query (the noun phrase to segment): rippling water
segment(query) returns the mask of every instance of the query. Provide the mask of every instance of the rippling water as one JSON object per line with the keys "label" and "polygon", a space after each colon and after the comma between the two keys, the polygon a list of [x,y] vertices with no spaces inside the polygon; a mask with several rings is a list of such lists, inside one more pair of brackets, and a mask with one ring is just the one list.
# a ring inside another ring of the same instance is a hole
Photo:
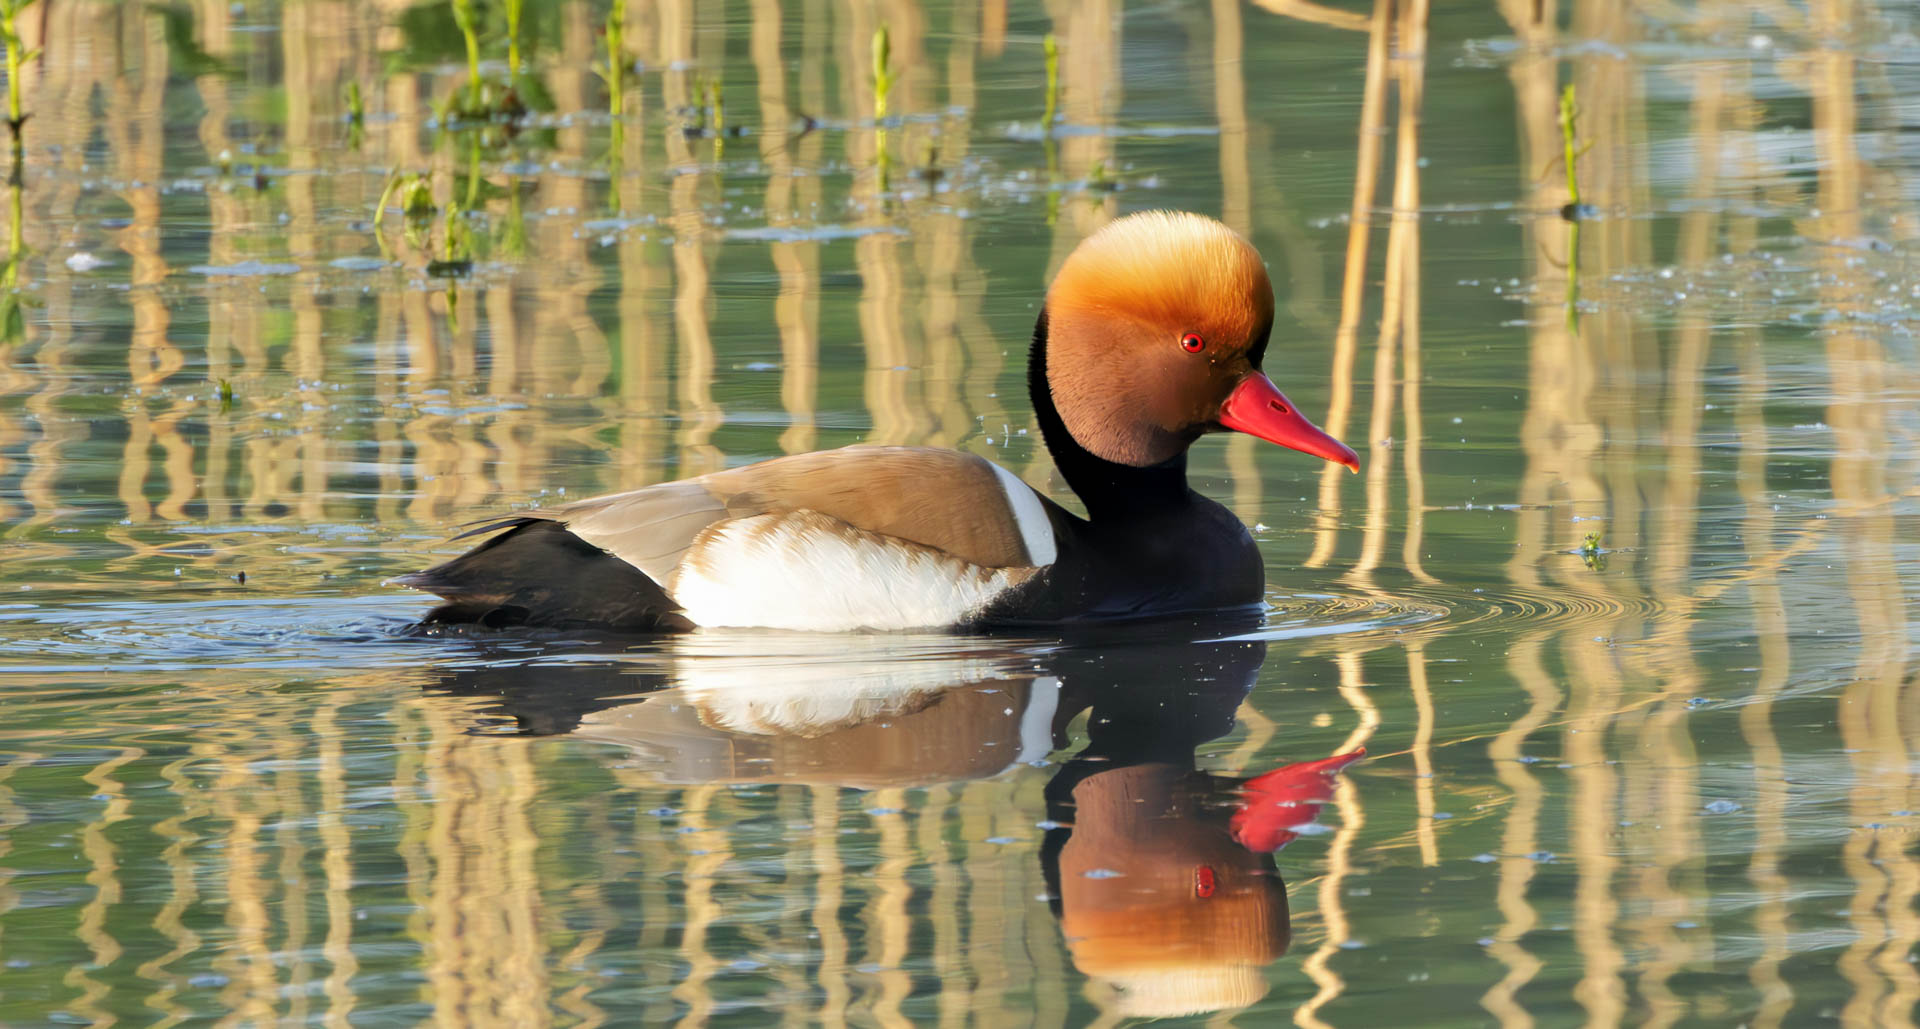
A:
{"label": "rippling water", "polygon": [[[1913,611],[1919,539],[1914,19],[1898,6],[1566,3],[1390,4],[1392,33],[1358,4],[1157,5],[858,2],[645,3],[528,5],[510,66],[506,5],[478,5],[479,98],[452,4],[121,5],[40,0],[23,13],[24,166],[9,189],[0,346],[0,1022],[63,1023],[1102,1025],[1155,1016],[1246,1024],[1910,1025],[1920,995]],[[1165,205],[1218,215],[1263,249],[1282,299],[1268,370],[1364,458],[1357,478],[1239,438],[1198,445],[1193,478],[1255,528],[1270,580],[1262,615],[1011,636],[707,633],[648,640],[413,630],[427,600],[381,582],[458,549],[446,538],[466,519],[858,440],[954,446],[995,459],[1064,501],[1024,401],[1024,353],[1047,275],[1081,237],[1122,212]],[[890,82],[878,125],[873,36],[886,28]],[[1056,122],[1046,131],[1048,37],[1058,49]],[[625,55],[613,111],[608,40]],[[1309,763],[1366,749],[1344,772]]]}

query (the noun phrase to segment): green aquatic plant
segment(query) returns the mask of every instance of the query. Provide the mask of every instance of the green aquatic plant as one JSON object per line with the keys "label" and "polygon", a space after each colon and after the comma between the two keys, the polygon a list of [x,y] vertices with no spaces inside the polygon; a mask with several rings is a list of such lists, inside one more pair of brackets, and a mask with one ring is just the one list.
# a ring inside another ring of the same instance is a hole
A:
{"label": "green aquatic plant", "polygon": [[358,151],[364,139],[365,109],[362,94],[357,80],[349,80],[346,89],[346,96],[348,135],[348,149]]}
{"label": "green aquatic plant", "polygon": [[1563,147],[1561,159],[1563,164],[1568,200],[1559,213],[1569,224],[1567,257],[1568,287],[1566,306],[1569,331],[1578,332],[1579,246],[1581,222],[1594,214],[1593,208],[1581,202],[1576,162],[1586,149],[1577,145],[1577,119],[1579,114],[1574,84],[1568,83],[1561,93],[1558,118]]}
{"label": "green aquatic plant", "polygon": [[18,175],[18,162],[15,163],[16,172],[9,184],[10,217],[7,259],[4,268],[0,270],[0,342],[16,344],[25,340],[26,311],[31,299],[21,287],[21,277],[28,253],[23,234],[23,188]]}
{"label": "green aquatic plant", "polygon": [[[145,7],[146,12],[161,19],[163,34],[173,71],[191,77],[210,75],[232,78],[239,75],[239,69],[224,59],[209,53],[201,47],[196,37],[194,8],[184,3],[150,3]],[[19,3],[23,9],[28,3]]]}
{"label": "green aquatic plant", "polygon": [[26,300],[17,288],[18,266],[15,262],[8,262],[4,272],[6,291],[0,295],[0,343],[16,345],[25,341],[26,315]]}
{"label": "green aquatic plant", "polygon": [[508,207],[506,216],[502,223],[498,245],[501,252],[510,257],[521,258],[528,253],[528,239],[523,208],[521,183],[518,177],[510,177],[507,189]]}
{"label": "green aquatic plant", "polygon": [[1042,43],[1045,60],[1045,82],[1044,107],[1041,128],[1042,135],[1051,139],[1053,132],[1053,126],[1057,113],[1059,85],[1059,51],[1057,39],[1051,32],[1044,36]]}
{"label": "green aquatic plant", "polygon": [[707,105],[711,120],[710,125],[713,138],[714,163],[718,165],[723,157],[726,131],[724,101],[720,78],[717,76],[707,80]]}
{"label": "green aquatic plant", "polygon": [[1045,59],[1045,84],[1044,109],[1040,129],[1046,161],[1048,186],[1045,208],[1047,224],[1052,225],[1057,222],[1059,206],[1059,169],[1057,145],[1053,131],[1053,123],[1057,115],[1059,72],[1059,49],[1056,37],[1049,32],[1042,40]]}
{"label": "green aquatic plant", "polygon": [[21,129],[26,118],[23,108],[21,89],[21,71],[24,64],[38,56],[40,50],[27,48],[17,29],[17,16],[36,0],[0,0],[0,36],[4,40],[8,81],[8,121],[17,155],[22,146]]}
{"label": "green aquatic plant", "polygon": [[888,115],[889,96],[892,84],[890,68],[890,43],[887,28],[883,24],[875,30],[872,42],[872,50],[874,101],[874,114],[877,170],[881,192],[886,191],[890,163],[887,142],[887,130],[884,123]]}
{"label": "green aquatic plant", "polygon": [[622,154],[624,150],[624,105],[626,62],[624,47],[624,34],[627,0],[615,0],[610,6],[604,24],[606,55],[605,64],[594,69],[604,81],[608,90],[609,133],[608,159],[610,183],[609,206],[617,214],[621,209],[620,183]]}
{"label": "green aquatic plant", "polygon": [[1111,176],[1103,160],[1096,160],[1087,177],[1086,186],[1092,200],[1098,204],[1101,195],[1114,192],[1120,187],[1118,181]]}
{"label": "green aquatic plant", "polygon": [[230,411],[235,398],[235,391],[230,381],[225,378],[219,378],[217,382],[216,396],[219,402],[221,412],[226,413]]}
{"label": "green aquatic plant", "polygon": [[939,147],[932,139],[925,142],[922,152],[922,158],[913,174],[928,184],[930,190],[936,187],[946,173],[941,164],[941,153]]}
{"label": "green aquatic plant", "polygon": [[421,222],[430,221],[437,211],[437,207],[432,197],[431,182],[427,174],[414,174],[406,179],[401,190],[401,210],[410,222]]}
{"label": "green aquatic plant", "polygon": [[[430,233],[432,221],[438,209],[433,199],[430,178],[424,174],[400,175],[396,173],[390,180],[387,188],[383,191],[375,219],[376,234],[379,234],[388,200],[397,194],[401,212],[405,221],[404,235],[408,242],[417,248],[423,248]],[[386,250],[382,234],[383,254]]]}
{"label": "green aquatic plant", "polygon": [[1594,571],[1604,571],[1606,567],[1606,552],[1601,548],[1602,536],[1600,532],[1591,532],[1585,536],[1579,549],[1579,553],[1585,566]]}
{"label": "green aquatic plant", "polygon": [[626,65],[623,40],[626,11],[626,0],[615,0],[609,10],[604,23],[604,34],[606,45],[606,61],[603,67],[595,69],[607,84],[609,112],[614,131],[619,132],[624,111],[624,82]]}
{"label": "green aquatic plant", "polygon": [[474,252],[471,221],[458,201],[448,204],[441,244],[441,257],[428,262],[427,271],[430,276],[441,278],[457,278],[466,276],[472,269]]}
{"label": "green aquatic plant", "polygon": [[390,260],[392,255],[386,240],[384,230],[385,217],[389,204],[401,181],[401,176],[397,167],[390,170],[380,195],[376,202],[372,222],[373,233],[384,257]]}
{"label": "green aquatic plant", "polygon": [[520,29],[524,7],[524,0],[505,0],[504,6],[507,25],[508,61],[508,75],[510,80],[517,82],[521,76]]}
{"label": "green aquatic plant", "polygon": [[1576,167],[1576,124],[1578,109],[1575,98],[1575,86],[1569,82],[1563,89],[1559,104],[1559,123],[1563,145],[1563,161],[1569,205],[1577,209],[1580,199]]}
{"label": "green aquatic plant", "polygon": [[474,114],[483,110],[482,97],[482,81],[480,69],[480,52],[474,0],[451,0],[450,8],[456,25],[464,40],[468,67],[465,113]]}

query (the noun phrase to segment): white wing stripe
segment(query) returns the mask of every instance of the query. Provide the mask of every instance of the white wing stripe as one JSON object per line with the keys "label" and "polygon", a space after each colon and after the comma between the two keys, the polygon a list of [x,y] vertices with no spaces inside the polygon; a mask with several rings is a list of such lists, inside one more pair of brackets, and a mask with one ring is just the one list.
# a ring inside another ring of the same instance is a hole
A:
{"label": "white wing stripe", "polygon": [[1031,563],[1035,566],[1042,567],[1052,564],[1058,557],[1053,529],[1036,491],[1008,470],[994,463],[988,463],[999,479],[1020,532]]}

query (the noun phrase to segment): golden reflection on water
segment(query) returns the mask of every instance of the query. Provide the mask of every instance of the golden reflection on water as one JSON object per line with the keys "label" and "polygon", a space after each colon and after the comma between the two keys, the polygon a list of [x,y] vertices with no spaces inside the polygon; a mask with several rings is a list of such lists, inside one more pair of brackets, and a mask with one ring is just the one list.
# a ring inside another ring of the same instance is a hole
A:
{"label": "golden reflection on water", "polygon": [[[671,0],[630,11],[628,125],[615,141],[585,121],[558,126],[540,167],[484,170],[489,215],[531,233],[512,272],[451,284],[424,279],[425,253],[404,252],[409,286],[329,300],[327,261],[359,255],[331,225],[369,210],[389,168],[427,173],[442,208],[473,182],[463,147],[438,143],[431,110],[460,87],[459,72],[379,73],[393,13],[368,4],[294,4],[276,12],[285,108],[271,177],[234,170],[203,179],[207,264],[225,270],[285,252],[301,269],[284,277],[206,276],[191,290],[169,256],[169,89],[199,106],[192,165],[246,165],[264,129],[234,78],[206,72],[179,86],[161,21],[132,7],[43,3],[47,52],[28,67],[37,144],[22,200],[40,314],[0,359],[5,532],[14,559],[54,568],[76,546],[50,535],[90,440],[115,441],[111,571],[137,583],[161,562],[228,574],[278,545],[235,526],[310,527],[356,519],[343,468],[374,465],[373,520],[424,534],[537,495],[565,462],[593,458],[592,486],[615,490],[728,466],[729,419],[778,406],[785,453],[838,443],[823,396],[823,305],[852,304],[866,439],[969,447],[1049,481],[1044,450],[1005,438],[1025,409],[1003,389],[1025,348],[990,322],[981,224],[931,195],[970,172],[989,60],[1031,57],[1041,20],[1063,52],[1058,180],[1047,186],[1049,266],[1125,208],[1126,20],[1112,0],[1058,0],[1011,31],[1008,4],[753,0],[734,11]],[[1379,860],[1439,869],[1464,857],[1439,816],[1475,794],[1443,774],[1475,748],[1492,764],[1474,817],[1496,826],[1481,1008],[1505,1026],[1533,1024],[1547,976],[1572,959],[1571,999],[1591,1025],[1724,1020],[1728,1002],[1686,982],[1716,960],[1703,926],[1755,938],[1743,955],[1756,1025],[1794,1025],[1815,1010],[1795,989],[1794,743],[1775,720],[1794,682],[1800,557],[1836,554],[1859,651],[1831,714],[1845,755],[1843,1025],[1909,1024],[1920,990],[1920,868],[1903,833],[1858,830],[1916,805],[1901,501],[1913,495],[1906,428],[1885,403],[1915,376],[1870,325],[1877,282],[1858,241],[1915,235],[1897,168],[1862,157],[1863,109],[1893,96],[1849,44],[1874,7],[1831,0],[1766,16],[1794,53],[1779,74],[1811,103],[1812,179],[1763,160],[1755,136],[1768,121],[1748,58],[1715,54],[1649,62],[1644,11],[1612,2],[1503,0],[1517,136],[1527,358],[1512,554],[1498,569],[1515,596],[1541,605],[1543,626],[1500,641],[1514,693],[1496,724],[1470,726],[1439,680],[1449,624],[1321,641],[1348,748],[1407,738],[1407,803],[1393,753],[1334,788],[1327,841],[1293,887],[1296,954],[1270,969],[1266,1016],[1336,1025],[1365,966],[1344,957],[1374,922],[1353,893]],[[559,797],[560,745],[476,731],[484,703],[421,692],[413,670],[363,684],[405,692],[373,740],[345,694],[282,694],[195,730],[185,755],[131,743],[94,752],[78,776],[98,805],[75,830],[80,881],[63,1009],[101,1025],[126,1017],[114,985],[131,965],[141,1013],[171,1024],[194,1016],[181,967],[213,968],[226,1024],[313,1018],[344,1026],[363,1011],[359,874],[377,850],[398,862],[421,1001],[457,1026],[610,1022],[592,967],[615,948],[640,948],[647,1020],[701,1026],[727,1015],[739,960],[764,964],[792,1023],[915,1025],[929,991],[938,1023],[1116,1024],[1137,1010],[1035,897],[1046,888],[1031,839],[1046,779],[1014,758],[1050,753],[1066,726],[1021,721],[1056,683],[993,655],[889,693],[845,725],[727,725],[693,654],[660,691],[581,716],[568,742],[603,756],[615,792]],[[1203,34],[1223,220],[1258,238],[1274,234],[1262,115],[1248,109],[1249,21],[1283,16],[1330,29],[1364,72],[1326,424],[1338,436],[1368,402],[1365,509],[1347,514],[1343,470],[1324,471],[1305,559],[1374,598],[1446,596],[1449,562],[1432,559],[1441,435],[1423,405],[1422,111],[1435,100],[1423,0],[1375,0],[1370,15],[1300,0],[1211,4]],[[1786,198],[1815,257],[1820,308],[1844,316],[1822,336],[1832,506],[1818,522],[1776,515],[1766,325],[1727,323],[1722,293],[1700,288],[1656,318],[1606,290],[1663,264],[1702,279],[1765,244],[1760,209]],[[1737,598],[1756,651],[1739,723],[1753,832],[1729,844],[1701,815],[1727,789],[1724,745],[1705,755],[1692,699],[1729,689],[1697,656],[1707,612]],[[1648,152],[1654,79],[1685,105],[1688,176],[1669,253],[1637,213],[1657,206]],[[561,112],[597,108],[601,7],[568,2],[539,76]],[[763,397],[728,402],[740,267],[764,276],[778,381]],[[1720,566],[1709,528],[1717,366],[1731,366],[1740,566]],[[17,783],[40,758],[25,750],[0,767],[0,915],[20,910],[30,814]],[[388,747],[398,845],[355,843],[353,800],[369,745]],[[118,262],[129,332],[109,341],[87,323],[98,293],[54,258],[85,242]],[[367,447],[336,435],[329,381],[363,354],[372,367]],[[1245,700],[1226,768],[1248,772],[1288,735],[1274,699]],[[946,113],[877,130],[869,40],[884,23],[899,72],[890,110]],[[1576,177],[1599,218],[1570,223],[1558,97],[1569,80],[1579,101]],[[1268,507],[1252,440],[1223,448],[1235,508],[1251,523]],[[108,416],[80,414],[80,380],[105,341],[128,387]],[[228,4],[194,5],[196,43],[217,58],[244,50]],[[1720,912],[1707,857],[1732,845],[1751,907]],[[341,168],[345,83],[368,92],[367,149]],[[1678,18],[1703,37],[1750,29],[1744,7],[1711,3]],[[831,294],[825,225],[846,229],[859,291]],[[165,899],[144,925],[123,919],[132,875],[158,876]],[[739,240],[713,212],[732,202],[760,206],[769,238]],[[744,32],[754,89],[708,81]],[[1298,284],[1318,282],[1320,257],[1306,237],[1284,244]],[[1355,391],[1361,336],[1377,314],[1370,391]],[[703,132],[719,96],[754,136]],[[97,173],[120,205],[109,229],[81,179]],[[595,841],[580,863],[544,848],[564,831]],[[885,656],[829,666],[835,680],[895,668]],[[679,833],[625,819],[673,808]],[[127,867],[137,834],[155,856],[156,869]],[[345,574],[347,554],[319,552],[314,569]],[[1592,533],[1612,571],[1576,558]],[[771,790],[775,829],[746,796]],[[206,528],[189,548],[162,526]],[[621,221],[607,245],[583,222]],[[53,238],[80,221],[93,242]],[[1545,929],[1564,921],[1571,959]],[[1556,751],[1565,776],[1529,761]],[[777,859],[749,848],[772,830]],[[107,160],[83,174],[96,135]],[[773,859],[777,883],[746,874]]]}

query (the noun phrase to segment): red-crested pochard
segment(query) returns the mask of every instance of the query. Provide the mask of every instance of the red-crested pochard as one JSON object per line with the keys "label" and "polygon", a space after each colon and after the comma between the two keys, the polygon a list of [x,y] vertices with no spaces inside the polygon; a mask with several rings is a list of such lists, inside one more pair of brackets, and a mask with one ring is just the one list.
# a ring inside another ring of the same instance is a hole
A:
{"label": "red-crested pochard", "polygon": [[444,597],[427,622],[653,631],[719,626],[824,630],[939,628],[1066,622],[1255,605],[1265,588],[1262,560],[1247,530],[1226,508],[1188,488],[1184,461],[1189,445],[1208,431],[1236,430],[1357,469],[1356,454],[1303,417],[1261,370],[1274,315],[1273,290],[1259,255],[1244,238],[1215,220],[1187,213],[1145,212],[1118,219],[1084,240],[1060,267],[1037,323],[1029,363],[1029,390],[1042,436],[1062,477],[1087,508],[1081,519],[985,458],[947,449],[868,445],[783,457],[690,479],[514,514],[472,531],[498,534],[458,558],[392,581]]}

